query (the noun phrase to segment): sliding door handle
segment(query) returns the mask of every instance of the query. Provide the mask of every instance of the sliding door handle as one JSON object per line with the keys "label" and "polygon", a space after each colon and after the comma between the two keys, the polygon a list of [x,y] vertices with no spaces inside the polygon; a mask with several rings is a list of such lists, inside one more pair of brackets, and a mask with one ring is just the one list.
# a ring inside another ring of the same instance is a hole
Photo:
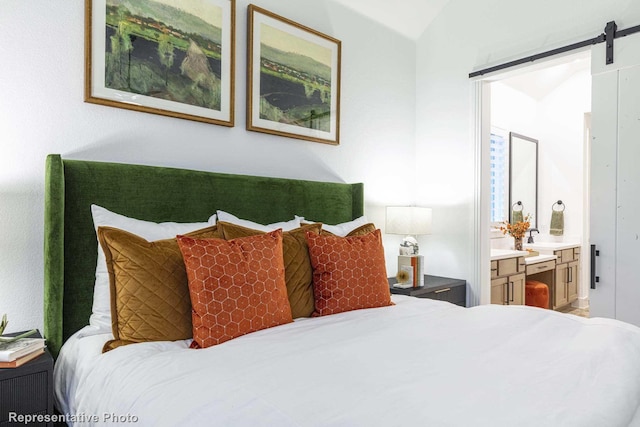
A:
{"label": "sliding door handle", "polygon": [[591,248],[590,255],[590,283],[590,289],[596,289],[596,285],[599,281],[599,276],[596,275],[596,259],[599,255],[599,250],[596,249],[596,245],[591,244],[590,247]]}

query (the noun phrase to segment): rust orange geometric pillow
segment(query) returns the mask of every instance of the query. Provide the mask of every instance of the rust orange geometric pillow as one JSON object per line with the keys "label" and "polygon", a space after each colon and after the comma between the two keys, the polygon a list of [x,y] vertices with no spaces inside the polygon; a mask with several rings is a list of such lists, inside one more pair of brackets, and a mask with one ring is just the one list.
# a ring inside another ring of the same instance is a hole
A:
{"label": "rust orange geometric pillow", "polygon": [[386,272],[384,252],[380,229],[371,233],[359,236],[343,237],[307,233],[310,259],[313,267],[313,280],[315,304],[315,310],[312,316],[321,316],[359,309],[393,305],[390,298],[390,291]]}
{"label": "rust orange geometric pillow", "polygon": [[196,239],[185,236],[178,236],[177,240],[184,259],[188,278],[192,309],[193,337],[196,344],[202,348],[218,344],[248,333],[287,323],[292,322],[291,311],[287,297],[283,258],[282,229],[261,235],[241,238],[226,241],[221,239]]}
{"label": "rust orange geometric pillow", "polygon": [[[289,231],[283,231],[283,255],[285,270],[285,280],[293,318],[306,317],[311,316],[314,310],[314,299],[312,283],[312,267],[309,257],[306,236],[306,231],[320,233],[322,223],[306,224]],[[229,240],[237,238],[264,234],[263,231],[256,230],[218,220],[217,224],[225,239]]]}

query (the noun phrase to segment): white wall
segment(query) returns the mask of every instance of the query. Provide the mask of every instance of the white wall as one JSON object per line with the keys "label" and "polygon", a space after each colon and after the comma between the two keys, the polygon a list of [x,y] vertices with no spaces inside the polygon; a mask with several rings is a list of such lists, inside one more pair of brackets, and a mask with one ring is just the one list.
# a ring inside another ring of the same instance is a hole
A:
{"label": "white wall", "polygon": [[640,2],[633,0],[612,0],[604,2],[597,0],[541,0],[534,2],[506,0],[450,0],[443,10],[422,35],[417,44],[417,89],[416,128],[419,193],[418,202],[434,208],[434,230],[424,250],[429,259],[428,272],[469,279],[473,288],[479,285],[473,278],[476,254],[473,247],[474,237],[474,208],[475,188],[473,122],[473,86],[467,74],[475,70],[571,43],[594,37],[602,32],[607,21],[615,20],[621,29],[640,24]]}
{"label": "white wall", "polygon": [[[237,0],[236,105],[236,127],[230,128],[83,103],[84,31],[84,0],[2,0],[0,6],[0,135],[3,150],[0,159],[0,314],[8,312],[10,332],[43,326],[43,193],[45,156],[49,153],[61,153],[63,157],[180,167],[234,173],[344,182],[365,182],[366,215],[380,226],[384,225],[384,205],[414,203],[414,194],[408,182],[414,182],[413,170],[402,167],[415,155],[415,43],[329,0],[263,0],[252,3],[339,39],[343,42],[342,64],[341,145],[337,147],[245,131],[246,21],[247,0]],[[388,274],[395,274],[396,251],[401,236],[386,236]]]}
{"label": "white wall", "polygon": [[[539,144],[539,226],[543,239],[581,242],[583,237],[584,212],[589,206],[584,206],[583,199],[584,190],[583,186],[584,128],[584,114],[591,111],[591,75],[586,71],[577,74],[543,99],[540,103],[538,121],[540,125]],[[549,236],[551,213],[551,206],[560,199],[565,205],[565,228],[563,237]]]}

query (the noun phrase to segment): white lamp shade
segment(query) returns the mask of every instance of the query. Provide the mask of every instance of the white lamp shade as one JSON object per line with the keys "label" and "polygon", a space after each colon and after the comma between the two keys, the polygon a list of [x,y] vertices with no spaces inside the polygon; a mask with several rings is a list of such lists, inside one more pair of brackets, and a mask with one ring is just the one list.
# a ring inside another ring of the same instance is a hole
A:
{"label": "white lamp shade", "polygon": [[423,207],[402,206],[400,207],[386,207],[386,223],[385,232],[388,234],[411,235],[415,236],[420,235],[431,234],[432,216],[432,209]]}

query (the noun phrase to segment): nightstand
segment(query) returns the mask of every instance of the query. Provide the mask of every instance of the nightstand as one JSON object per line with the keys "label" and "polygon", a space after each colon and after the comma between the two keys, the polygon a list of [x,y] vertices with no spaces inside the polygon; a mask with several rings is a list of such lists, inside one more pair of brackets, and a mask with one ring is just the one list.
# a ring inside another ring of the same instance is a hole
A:
{"label": "nightstand", "polygon": [[[425,285],[421,287],[404,289],[391,287],[390,289],[392,294],[405,295],[420,298],[426,298],[446,301],[461,306],[466,307],[466,282],[465,280],[429,275],[425,275]],[[388,278],[390,286],[397,282],[395,278]]]}
{"label": "nightstand", "polygon": [[[8,368],[0,369],[0,426],[15,425],[20,423],[9,423],[9,413],[13,412],[19,415],[53,415],[53,357],[46,349],[44,354],[16,368]],[[37,425],[53,425],[53,423],[37,423]],[[32,335],[32,337],[41,337],[40,333]],[[19,335],[15,333],[10,335]]]}

